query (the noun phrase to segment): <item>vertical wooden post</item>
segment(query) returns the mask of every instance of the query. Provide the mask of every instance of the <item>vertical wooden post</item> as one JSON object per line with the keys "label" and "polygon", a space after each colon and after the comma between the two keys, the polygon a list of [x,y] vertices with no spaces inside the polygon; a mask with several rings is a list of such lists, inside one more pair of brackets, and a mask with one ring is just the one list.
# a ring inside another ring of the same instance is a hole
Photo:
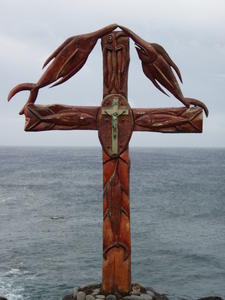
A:
{"label": "vertical wooden post", "polygon": [[[104,292],[110,293],[121,292],[126,293],[130,290],[131,284],[131,251],[130,228],[129,186],[129,176],[130,164],[128,144],[126,148],[119,156],[115,157],[110,156],[103,150],[103,231],[103,255],[102,278],[102,287]],[[127,88],[129,61],[129,38],[122,32],[114,32],[102,38],[103,66],[103,97],[113,94],[122,94],[127,100]]]}

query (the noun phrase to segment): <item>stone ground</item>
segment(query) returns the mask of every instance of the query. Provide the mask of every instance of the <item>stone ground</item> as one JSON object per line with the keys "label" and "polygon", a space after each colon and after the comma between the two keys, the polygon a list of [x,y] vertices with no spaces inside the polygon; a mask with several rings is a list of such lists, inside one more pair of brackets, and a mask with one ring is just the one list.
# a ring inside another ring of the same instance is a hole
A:
{"label": "stone ground", "polygon": [[[131,292],[128,294],[123,294],[123,295],[118,293],[114,294],[104,294],[101,288],[101,284],[94,284],[81,287],[78,287],[74,288],[72,294],[68,295],[67,295],[61,300],[118,300],[122,299],[127,300],[169,300],[169,298],[164,294],[160,294],[158,293],[150,287],[144,287],[141,285],[137,283],[133,283],[131,286]],[[225,300],[220,297],[213,296],[211,297],[206,297],[196,300]],[[7,300],[7,298],[3,297],[0,296],[0,300]],[[190,300],[188,299],[181,299],[184,300]]]}
{"label": "stone ground", "polygon": [[[169,298],[164,294],[160,294],[158,293],[150,287],[143,287],[141,284],[137,283],[133,283],[131,286],[131,292],[128,294],[122,294],[118,293],[114,294],[106,294],[102,291],[101,286],[101,284],[96,284],[79,287],[73,289],[73,293],[69,295],[67,295],[61,300],[118,300],[122,299],[127,300],[169,300]],[[222,298],[218,297],[205,297],[207,298],[196,299],[199,300],[223,300]],[[187,299],[182,299],[185,300],[189,300]]]}

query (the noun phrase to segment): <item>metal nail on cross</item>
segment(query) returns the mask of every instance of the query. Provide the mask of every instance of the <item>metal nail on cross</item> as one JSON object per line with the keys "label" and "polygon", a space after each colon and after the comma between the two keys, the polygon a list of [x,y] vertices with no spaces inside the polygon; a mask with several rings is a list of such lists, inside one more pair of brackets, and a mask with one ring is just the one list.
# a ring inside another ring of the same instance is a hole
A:
{"label": "metal nail on cross", "polygon": [[[181,81],[181,73],[162,46],[145,41],[136,34],[127,28],[119,26],[122,31],[114,31],[119,25],[113,24],[95,32],[71,37],[58,47],[46,61],[44,67],[50,63],[47,69],[37,83],[25,83],[17,85],[9,94],[9,101],[18,91],[29,90],[30,94],[26,104],[20,113],[24,113],[26,118],[25,131],[64,130],[97,130],[103,151],[103,244],[102,267],[102,288],[105,293],[121,292],[128,293],[131,287],[131,250],[130,227],[129,190],[129,172],[130,168],[129,149],[129,142],[133,131],[145,131],[169,133],[202,133],[202,111],[208,114],[207,107],[199,100],[184,97],[174,74],[173,69]],[[103,99],[101,107],[68,106],[59,104],[46,106],[34,104],[38,94],[39,89],[50,84],[57,85],[64,82],[79,71],[85,63],[89,55],[99,38],[101,39],[103,58]],[[127,88],[129,61],[129,37],[135,42],[138,55],[142,63],[143,72],[161,92],[165,93],[162,86],[175,96],[185,106],[173,108],[130,108],[127,98]]]}

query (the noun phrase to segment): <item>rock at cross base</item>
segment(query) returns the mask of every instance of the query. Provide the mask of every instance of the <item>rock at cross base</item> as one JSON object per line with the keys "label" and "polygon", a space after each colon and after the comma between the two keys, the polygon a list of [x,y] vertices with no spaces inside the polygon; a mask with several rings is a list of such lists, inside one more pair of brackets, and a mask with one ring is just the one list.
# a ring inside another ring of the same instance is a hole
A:
{"label": "rock at cross base", "polygon": [[207,297],[196,299],[199,300],[223,300],[223,298],[216,296],[209,296],[211,297]]}
{"label": "rock at cross base", "polygon": [[87,295],[86,298],[86,300],[95,300],[95,297],[92,295]]}
{"label": "rock at cross base", "polygon": [[125,294],[116,293],[114,294],[108,294],[103,292],[101,284],[94,284],[81,287],[73,289],[73,293],[75,290],[75,293],[68,295],[63,298],[63,300],[78,300],[81,298],[84,300],[104,300],[102,299],[109,300],[168,300],[167,296],[162,294],[160,294],[155,291],[151,288],[150,287],[146,288],[143,286],[137,283],[133,283],[131,286],[131,290],[129,293]]}
{"label": "rock at cross base", "polygon": [[[72,293],[71,295],[67,295],[61,300],[74,300]],[[0,298],[0,300],[1,300],[1,299]]]}
{"label": "rock at cross base", "polygon": [[109,294],[106,298],[106,300],[117,300],[116,296],[112,294]]}

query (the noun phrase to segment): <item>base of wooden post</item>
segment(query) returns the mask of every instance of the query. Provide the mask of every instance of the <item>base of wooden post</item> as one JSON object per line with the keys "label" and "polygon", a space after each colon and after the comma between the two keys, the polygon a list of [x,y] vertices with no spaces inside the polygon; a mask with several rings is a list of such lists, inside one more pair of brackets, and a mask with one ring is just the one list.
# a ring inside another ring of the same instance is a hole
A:
{"label": "base of wooden post", "polygon": [[[155,291],[153,288],[149,287],[145,287],[140,284],[134,282],[131,286],[131,291],[129,294],[125,295],[117,294],[106,294],[102,293],[101,286],[101,284],[98,284],[88,285],[84,287],[78,288],[74,288],[72,294],[66,296],[61,299],[64,300],[80,300],[84,299],[93,300],[101,300],[99,299],[106,300],[118,300],[122,299],[127,300],[169,300],[169,296],[165,294],[161,294]],[[218,296],[210,296],[206,297],[200,298],[197,300],[224,300],[224,299]],[[189,295],[188,299],[192,299],[192,295]],[[173,295],[171,299],[175,298],[174,297]],[[1,296],[0,299],[1,300]]]}
{"label": "base of wooden post", "polygon": [[[108,259],[106,260],[103,259],[103,276],[104,282],[103,280],[102,290],[105,291],[110,291],[113,293],[127,291],[131,290],[130,289],[130,266],[131,262],[130,255],[125,261],[124,258],[124,250],[120,248],[115,248],[110,251],[108,255]],[[113,270],[113,272],[114,276],[111,276],[111,270]],[[113,285],[116,283],[116,286]],[[110,276],[107,275],[110,274]]]}
{"label": "base of wooden post", "polygon": [[87,299],[92,300],[121,300],[119,299],[130,300],[169,300],[167,296],[164,294],[160,294],[150,287],[145,287],[142,285],[138,283],[133,283],[131,286],[131,291],[128,293],[122,293],[122,294],[118,292],[109,294],[110,293],[104,293],[103,289],[101,284],[96,284],[88,285],[83,287],[75,288],[73,289],[73,293],[69,295],[67,295],[61,300],[83,300]]}

